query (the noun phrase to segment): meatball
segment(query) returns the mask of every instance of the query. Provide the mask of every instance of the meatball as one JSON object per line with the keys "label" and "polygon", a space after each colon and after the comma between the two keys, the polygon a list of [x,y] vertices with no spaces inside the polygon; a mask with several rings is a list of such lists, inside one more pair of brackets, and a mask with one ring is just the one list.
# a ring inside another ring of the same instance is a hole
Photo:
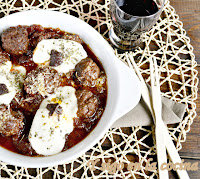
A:
{"label": "meatball", "polygon": [[28,94],[24,100],[22,100],[21,105],[21,107],[27,111],[27,112],[36,113],[37,110],[39,109],[40,105],[41,104],[43,99],[45,99],[40,95],[38,95],[30,96]]}
{"label": "meatball", "polygon": [[60,35],[55,32],[51,31],[48,31],[50,32],[43,30],[45,31],[38,32],[34,32],[32,36],[31,37],[31,43],[35,48],[39,42],[45,39],[50,39],[55,38],[53,39],[60,38]]}
{"label": "meatball", "polygon": [[10,106],[12,107],[10,108],[17,110],[17,109],[21,109],[25,110],[24,113],[24,114],[31,113],[36,113],[36,112],[39,108],[41,103],[44,98],[40,95],[39,94],[35,95],[32,96],[28,94],[25,97],[24,94],[22,92],[18,92],[20,93],[17,93],[11,102]]}
{"label": "meatball", "polygon": [[100,70],[96,63],[91,59],[89,58],[88,58],[81,60],[75,67],[75,72],[76,70],[75,75],[76,77],[80,83],[81,84],[87,86],[94,86],[96,81],[100,74]]}
{"label": "meatball", "polygon": [[10,104],[10,106],[11,108],[17,110],[15,109],[20,109],[22,104],[22,102],[24,99],[24,95],[22,91],[21,91],[17,93],[16,94],[14,98],[13,98]]}
{"label": "meatball", "polygon": [[3,104],[1,104],[0,107],[0,133],[1,133],[6,136],[10,136],[19,134],[20,132],[23,128],[24,122],[23,124],[24,116],[20,111],[12,111],[7,105]]}
{"label": "meatball", "polygon": [[98,100],[96,96],[94,96],[94,95],[91,91],[84,89],[80,90],[78,90],[76,91],[76,95],[78,102],[78,107],[77,116],[81,118],[86,118],[90,117],[94,115],[98,107]]}
{"label": "meatball", "polygon": [[75,41],[81,44],[82,44],[82,40],[79,35],[75,34],[71,34],[67,33],[63,35],[62,38],[62,39]]}
{"label": "meatball", "polygon": [[39,94],[45,97],[54,92],[54,89],[60,86],[60,76],[57,72],[57,71],[49,67],[41,67],[28,73],[26,78],[25,79],[24,84],[24,88],[27,93],[31,95]]}
{"label": "meatball", "polygon": [[29,43],[27,27],[23,26],[19,26],[15,27],[12,27],[3,32],[2,35],[1,39],[2,41],[2,46],[5,50],[5,51],[14,55],[18,55],[23,54],[27,52]]}
{"label": "meatball", "polygon": [[44,31],[44,27],[40,26],[42,25],[32,24],[34,25],[29,26],[27,30],[28,30],[29,34],[30,35],[31,35],[36,31],[40,32],[43,31]]}

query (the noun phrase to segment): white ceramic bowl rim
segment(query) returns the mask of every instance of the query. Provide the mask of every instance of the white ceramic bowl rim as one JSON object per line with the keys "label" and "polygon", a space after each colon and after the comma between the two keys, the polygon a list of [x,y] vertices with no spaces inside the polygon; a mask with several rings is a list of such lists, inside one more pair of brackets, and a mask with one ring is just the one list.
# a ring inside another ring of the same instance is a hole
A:
{"label": "white ceramic bowl rim", "polygon": [[0,147],[0,160],[1,160],[10,164],[30,168],[35,168],[52,166],[65,163],[69,161],[78,157],[95,145],[99,141],[114,122],[117,119],[132,109],[139,101],[141,94],[139,81],[134,72],[129,69],[126,65],[116,58],[111,47],[103,37],[94,29],[89,25],[83,21],[77,18],[67,14],[59,12],[44,10],[32,10],[30,11],[26,11],[13,14],[0,19],[0,34],[4,30],[12,26],[22,25],[26,25],[39,24],[45,27],[59,28],[67,32],[78,34],[90,47],[95,54],[100,60],[105,70],[107,75],[108,85],[108,92],[107,103],[106,108],[102,117],[97,125],[93,131],[82,141],[73,147],[65,151],[58,154],[52,156],[42,157],[32,157],[26,156],[11,152],[4,148]]}

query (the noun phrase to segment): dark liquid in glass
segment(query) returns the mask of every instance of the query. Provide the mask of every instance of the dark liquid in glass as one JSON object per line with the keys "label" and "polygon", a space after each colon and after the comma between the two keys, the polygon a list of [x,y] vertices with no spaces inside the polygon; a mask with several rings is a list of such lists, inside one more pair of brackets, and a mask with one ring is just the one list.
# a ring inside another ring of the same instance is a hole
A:
{"label": "dark liquid in glass", "polygon": [[116,1],[121,10],[122,10],[128,14],[135,16],[148,16],[153,14],[157,12],[158,10],[157,4],[152,0],[118,0]]}
{"label": "dark liquid in glass", "polygon": [[113,38],[110,38],[113,44],[117,44],[114,46],[120,46],[120,48],[125,50],[129,48],[131,45],[131,47],[136,46],[140,43],[142,39],[141,37],[144,33],[145,32],[149,31],[159,18],[161,12],[159,12],[160,8],[157,4],[161,5],[160,2],[164,2],[161,0],[158,4],[153,0],[111,0],[110,9],[110,13],[113,25],[113,30],[111,31],[113,36],[109,36]]}

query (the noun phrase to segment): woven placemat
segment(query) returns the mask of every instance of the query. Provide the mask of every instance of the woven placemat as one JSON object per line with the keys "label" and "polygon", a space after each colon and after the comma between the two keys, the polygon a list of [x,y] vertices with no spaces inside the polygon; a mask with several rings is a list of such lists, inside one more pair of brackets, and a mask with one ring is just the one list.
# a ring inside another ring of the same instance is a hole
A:
{"label": "woven placemat", "polygon": [[[129,56],[133,56],[141,70],[142,73],[147,82],[149,82],[149,64],[148,60],[150,56],[155,56],[159,64],[159,70],[161,78],[161,85],[162,95],[179,102],[187,104],[187,109],[183,121],[176,125],[168,125],[169,131],[176,145],[177,150],[181,149],[181,142],[186,141],[186,133],[190,131],[190,127],[196,115],[195,111],[196,107],[194,101],[197,97],[197,87],[198,81],[196,67],[195,57],[193,53],[193,48],[190,44],[190,40],[187,36],[182,24],[179,20],[178,16],[167,0],[162,14],[159,20],[150,32],[146,33],[144,37],[144,43],[134,51],[121,54],[115,49],[115,54],[124,62],[130,66]],[[1,178],[90,178],[123,178],[127,177],[138,178],[156,178],[158,175],[157,170],[148,170],[145,166],[148,159],[153,158],[156,162],[156,149],[154,143],[154,127],[141,127],[119,128],[110,129],[105,135],[102,140],[82,156],[66,164],[44,168],[30,169],[9,165],[0,161]],[[0,17],[16,12],[33,9],[49,9],[68,13],[78,17],[91,25],[103,35],[107,40],[108,36],[108,31],[111,27],[111,22],[109,14],[109,0],[69,0],[43,0],[25,0],[0,1]],[[101,163],[108,162],[108,158],[113,162],[124,164],[124,169],[115,171],[113,176],[112,171],[102,170]],[[127,165],[131,162],[139,162],[143,165],[139,171],[128,170]],[[87,161],[96,159],[100,159],[94,170],[87,166]]]}

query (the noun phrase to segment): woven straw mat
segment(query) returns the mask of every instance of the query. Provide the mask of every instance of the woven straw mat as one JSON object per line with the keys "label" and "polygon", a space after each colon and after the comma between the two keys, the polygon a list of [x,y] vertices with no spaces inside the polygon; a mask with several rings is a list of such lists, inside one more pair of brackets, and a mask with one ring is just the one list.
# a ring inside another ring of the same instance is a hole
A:
{"label": "woven straw mat", "polygon": [[[196,115],[195,111],[196,107],[194,101],[197,97],[197,86],[198,82],[197,75],[195,57],[193,53],[193,48],[190,44],[190,39],[186,36],[186,32],[183,28],[183,25],[175,11],[170,5],[168,0],[167,0],[162,14],[156,25],[149,32],[144,35],[144,43],[133,52],[120,53],[115,49],[114,51],[117,57],[128,65],[131,65],[128,57],[133,56],[137,63],[144,78],[149,82],[149,76],[150,72],[148,59],[152,56],[156,57],[159,67],[162,95],[175,101],[188,104],[183,121],[176,125],[168,125],[169,132],[175,142],[177,150],[182,149],[181,142],[186,141],[186,133],[190,131],[190,127]],[[76,159],[66,164],[44,168],[30,169],[9,165],[0,161],[1,178],[61,178],[150,178],[157,178],[158,174],[158,170],[150,171],[144,167],[149,157],[156,161],[156,150],[154,136],[154,127],[147,127],[137,126],[139,127],[119,128],[110,129],[101,140],[100,142],[83,155]],[[108,40],[108,31],[111,27],[111,22],[109,14],[109,0],[73,0],[69,1],[49,0],[32,0],[34,1],[26,0],[6,0],[4,1],[0,0],[0,16],[2,17],[15,12],[33,9],[49,9],[64,12],[76,16],[90,24],[104,36]],[[108,158],[117,163],[124,163],[124,169],[116,171],[114,175],[108,171],[102,171],[100,167],[102,162],[108,162]],[[142,166],[141,170],[137,171],[125,169],[130,162],[140,162]],[[94,160],[100,159],[96,166],[94,171],[86,165],[88,160]]]}

